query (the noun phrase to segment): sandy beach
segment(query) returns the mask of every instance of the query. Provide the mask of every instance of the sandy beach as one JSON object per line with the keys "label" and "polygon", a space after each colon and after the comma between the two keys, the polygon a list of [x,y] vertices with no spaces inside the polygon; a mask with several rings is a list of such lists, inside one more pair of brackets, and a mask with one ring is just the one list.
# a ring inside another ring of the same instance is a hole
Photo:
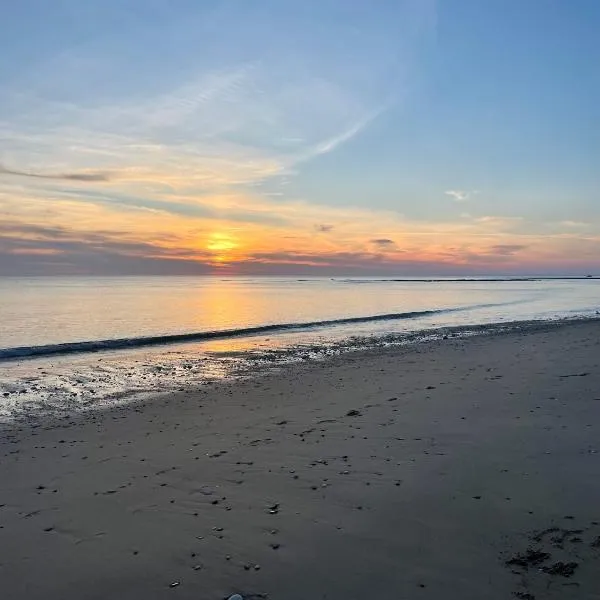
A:
{"label": "sandy beach", "polygon": [[5,600],[84,600],[220,599],[239,592],[245,599],[295,600],[320,599],[507,599],[600,598],[600,436],[600,321],[541,326],[534,330],[465,339],[452,338],[408,347],[345,354],[325,361],[303,363],[245,381],[219,383],[109,411],[90,412],[55,423],[2,431],[0,450],[0,590]]}

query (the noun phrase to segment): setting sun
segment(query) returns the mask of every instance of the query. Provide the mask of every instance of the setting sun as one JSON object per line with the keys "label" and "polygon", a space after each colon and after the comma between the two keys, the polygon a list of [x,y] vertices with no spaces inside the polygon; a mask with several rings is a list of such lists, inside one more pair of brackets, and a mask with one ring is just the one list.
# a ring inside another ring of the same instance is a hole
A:
{"label": "setting sun", "polygon": [[226,233],[215,232],[209,235],[208,240],[205,248],[213,253],[212,259],[216,265],[223,265],[231,260],[231,251],[239,247],[239,243]]}
{"label": "setting sun", "polygon": [[208,250],[220,252],[231,250],[239,246],[229,235],[225,234],[218,233],[214,233],[209,237],[209,241],[206,246]]}

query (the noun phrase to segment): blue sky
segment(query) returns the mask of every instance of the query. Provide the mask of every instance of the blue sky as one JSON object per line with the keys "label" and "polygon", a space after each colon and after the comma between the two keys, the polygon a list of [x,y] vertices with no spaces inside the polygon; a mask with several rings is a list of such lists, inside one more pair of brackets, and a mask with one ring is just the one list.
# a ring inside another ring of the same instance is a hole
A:
{"label": "blue sky", "polygon": [[247,1],[87,0],[25,0],[6,7],[0,25],[0,274],[138,272],[355,273],[583,273],[600,268],[599,136],[600,57],[600,4],[589,0],[401,0]]}

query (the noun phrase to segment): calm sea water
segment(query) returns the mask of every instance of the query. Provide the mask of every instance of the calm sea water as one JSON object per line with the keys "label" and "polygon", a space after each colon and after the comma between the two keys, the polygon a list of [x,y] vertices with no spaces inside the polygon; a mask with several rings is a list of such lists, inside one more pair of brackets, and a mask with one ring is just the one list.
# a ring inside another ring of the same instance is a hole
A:
{"label": "calm sea water", "polygon": [[487,280],[483,281],[296,278],[140,277],[132,278],[0,278],[0,413],[9,416],[29,411],[85,406],[125,399],[133,392],[165,390],[239,372],[252,365],[300,358],[356,345],[358,337],[363,344],[393,337],[398,340],[410,334],[446,327],[594,315],[600,307],[600,280]]}

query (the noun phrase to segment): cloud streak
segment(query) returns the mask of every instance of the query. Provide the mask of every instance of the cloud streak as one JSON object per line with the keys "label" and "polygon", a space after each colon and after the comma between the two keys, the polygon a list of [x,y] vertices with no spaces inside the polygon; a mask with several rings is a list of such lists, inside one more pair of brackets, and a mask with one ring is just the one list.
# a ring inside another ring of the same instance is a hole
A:
{"label": "cloud streak", "polygon": [[443,193],[453,198],[457,202],[465,202],[471,199],[475,195],[481,193],[477,190],[448,190]]}
{"label": "cloud streak", "polygon": [[333,225],[327,224],[318,224],[320,225],[315,225],[316,232],[317,231],[321,233],[328,233],[332,231],[333,231],[334,227]]}
{"label": "cloud streak", "polygon": [[397,245],[396,244],[393,239],[385,238],[376,238],[370,240],[369,239],[370,243],[379,248],[384,249],[388,249],[393,247]]}
{"label": "cloud streak", "polygon": [[512,256],[526,249],[528,245],[518,244],[498,244],[490,247],[490,253],[495,255],[506,256]]}
{"label": "cloud streak", "polygon": [[363,130],[374,120],[390,107],[392,103],[388,103],[371,111],[364,115],[341,131],[333,136],[318,143],[304,155],[295,159],[294,164],[298,164],[306,160],[309,160],[317,156],[330,153],[334,151],[340,146],[351,140]]}
{"label": "cloud streak", "polygon": [[110,173],[96,171],[88,172],[60,173],[45,173],[25,171],[13,169],[9,169],[0,163],[0,175],[10,175],[22,177],[26,177],[39,179],[62,180],[84,182],[105,182],[110,181],[112,177]]}

